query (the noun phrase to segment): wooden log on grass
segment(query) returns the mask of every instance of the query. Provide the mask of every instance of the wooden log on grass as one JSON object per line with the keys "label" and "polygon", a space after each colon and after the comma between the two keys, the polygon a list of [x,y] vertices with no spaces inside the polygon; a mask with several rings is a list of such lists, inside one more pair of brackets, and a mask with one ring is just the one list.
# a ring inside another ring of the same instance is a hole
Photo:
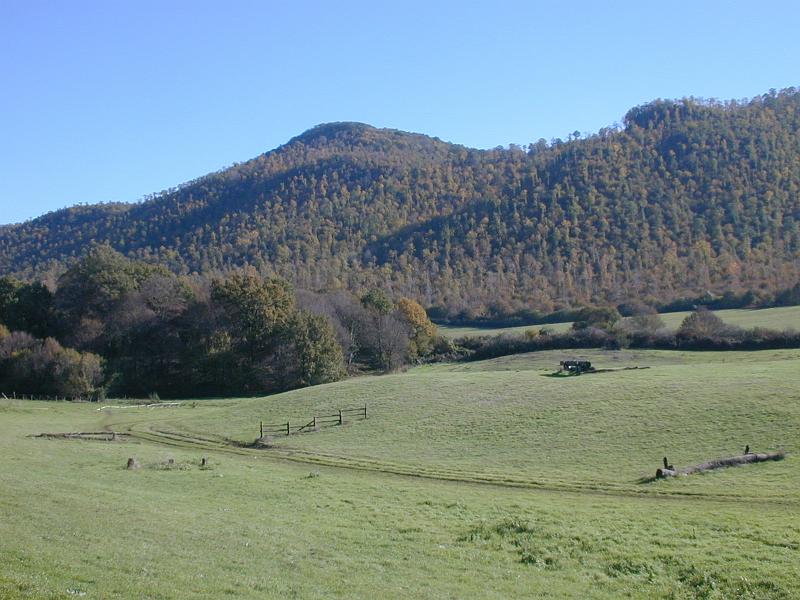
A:
{"label": "wooden log on grass", "polygon": [[781,460],[786,457],[784,451],[769,453],[750,453],[738,456],[717,459],[696,465],[682,468],[658,468],[656,472],[656,479],[672,477],[679,475],[687,475],[721,468],[768,461]]}

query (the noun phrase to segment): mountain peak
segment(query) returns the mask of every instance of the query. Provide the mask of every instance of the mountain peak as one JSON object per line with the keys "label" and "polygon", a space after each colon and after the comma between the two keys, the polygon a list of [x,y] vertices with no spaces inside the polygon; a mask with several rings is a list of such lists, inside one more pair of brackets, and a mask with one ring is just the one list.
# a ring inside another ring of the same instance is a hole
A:
{"label": "mountain peak", "polygon": [[360,137],[370,132],[379,131],[374,127],[365,123],[341,121],[319,124],[307,130],[301,134],[293,138],[290,142],[299,141],[304,143],[308,143],[323,139],[332,139],[346,137]]}
{"label": "mountain peak", "polygon": [[348,148],[368,148],[373,151],[384,152],[402,152],[418,153],[417,159],[434,160],[446,155],[459,146],[443,142],[437,138],[422,134],[387,128],[378,128],[361,122],[332,122],[318,125],[291,139],[285,146],[302,145],[315,148],[334,147],[341,151]]}

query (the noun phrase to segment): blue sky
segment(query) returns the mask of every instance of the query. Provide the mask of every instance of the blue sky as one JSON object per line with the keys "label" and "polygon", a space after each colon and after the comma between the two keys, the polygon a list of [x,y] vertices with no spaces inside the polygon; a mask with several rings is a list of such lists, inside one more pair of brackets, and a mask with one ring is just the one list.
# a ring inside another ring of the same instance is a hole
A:
{"label": "blue sky", "polygon": [[697,97],[741,98],[800,84],[800,3],[787,1],[557,2],[361,2],[148,0],[91,2],[26,0],[4,3],[0,34],[0,223],[16,222],[76,203],[131,201],[267,151],[318,123],[349,120],[429,134],[449,141],[482,148],[568,136],[571,131],[591,132],[620,120],[629,107],[657,98]]}

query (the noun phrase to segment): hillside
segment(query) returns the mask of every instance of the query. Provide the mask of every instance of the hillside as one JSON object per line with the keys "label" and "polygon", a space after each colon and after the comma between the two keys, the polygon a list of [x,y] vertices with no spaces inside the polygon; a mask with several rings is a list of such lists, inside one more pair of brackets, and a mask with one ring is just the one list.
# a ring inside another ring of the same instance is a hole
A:
{"label": "hillside", "polygon": [[244,265],[288,278],[301,288],[382,286],[430,305],[479,312],[488,306],[549,308],[570,303],[616,301],[645,296],[663,300],[710,290],[782,289],[798,280],[800,265],[800,92],[791,89],[742,102],[658,101],[629,110],[622,129],[605,129],[584,139],[540,141],[525,148],[474,150],[420,135],[350,123],[323,124],[256,158],[201,178],[137,204],[80,206],[54,212],[22,224],[0,227],[0,274],[52,278],[93,242],[105,242],[132,257],[165,263],[175,272],[213,274]]}

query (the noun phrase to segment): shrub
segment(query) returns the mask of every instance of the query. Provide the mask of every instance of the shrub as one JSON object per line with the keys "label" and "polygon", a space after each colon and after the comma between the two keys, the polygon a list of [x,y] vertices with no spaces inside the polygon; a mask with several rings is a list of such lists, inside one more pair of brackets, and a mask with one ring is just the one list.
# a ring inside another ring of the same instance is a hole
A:
{"label": "shrub", "polygon": [[711,311],[703,307],[700,307],[684,319],[678,330],[678,335],[683,337],[704,338],[712,338],[718,336],[724,332],[726,328],[725,323],[716,315]]}
{"label": "shrub", "polygon": [[84,353],[68,348],[64,348],[53,338],[39,340],[24,332],[14,332],[0,340],[0,378],[11,391],[48,395],[74,397],[95,397],[100,392],[104,378],[102,358],[92,353]]}
{"label": "shrub", "polygon": [[592,327],[600,329],[609,330],[622,318],[620,314],[615,307],[586,307],[579,312],[572,326],[574,330],[586,329]]}

